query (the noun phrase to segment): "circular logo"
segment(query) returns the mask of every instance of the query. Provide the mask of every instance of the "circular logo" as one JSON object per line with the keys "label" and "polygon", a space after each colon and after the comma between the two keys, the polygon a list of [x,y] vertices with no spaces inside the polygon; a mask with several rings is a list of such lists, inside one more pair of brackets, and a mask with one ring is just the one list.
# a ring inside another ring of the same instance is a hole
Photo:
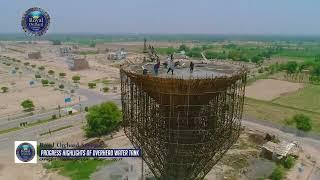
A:
{"label": "circular logo", "polygon": [[19,160],[23,162],[26,162],[30,161],[34,158],[35,154],[35,148],[30,143],[26,143],[26,142],[21,144],[17,147],[16,151],[16,155]]}
{"label": "circular logo", "polygon": [[21,21],[22,27],[25,32],[30,35],[37,36],[41,36],[46,33],[49,27],[50,23],[50,17],[48,13],[46,11],[42,9],[37,7],[33,7],[33,8],[28,9],[24,14]]}

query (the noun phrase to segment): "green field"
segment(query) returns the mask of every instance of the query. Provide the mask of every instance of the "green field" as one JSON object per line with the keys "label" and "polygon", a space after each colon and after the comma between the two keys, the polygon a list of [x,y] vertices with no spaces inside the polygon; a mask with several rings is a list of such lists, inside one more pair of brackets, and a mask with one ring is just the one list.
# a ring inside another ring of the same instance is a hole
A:
{"label": "green field", "polygon": [[284,105],[288,105],[297,108],[303,109],[320,113],[320,86],[318,85],[307,85],[306,87],[296,92],[288,94],[289,95],[281,96],[281,97],[274,100],[273,102],[279,104]]}
{"label": "green field", "polygon": [[102,160],[92,159],[89,159],[85,160],[54,160],[45,165],[45,168],[54,170],[58,170],[60,175],[66,176],[71,178],[71,180],[85,180],[90,179],[90,175],[96,171],[98,167],[108,164],[112,162],[111,160]]}
{"label": "green field", "polygon": [[291,106],[295,104],[290,104],[282,105],[272,102],[265,101],[252,99],[250,98],[246,98],[244,108],[244,113],[246,116],[253,117],[259,120],[264,120],[272,122],[276,124],[284,125],[288,125],[286,123],[286,119],[291,119],[294,115],[299,114],[304,114],[310,117],[312,120],[313,127],[311,131],[313,132],[320,133],[320,113],[318,112],[314,112],[303,109],[293,107]]}

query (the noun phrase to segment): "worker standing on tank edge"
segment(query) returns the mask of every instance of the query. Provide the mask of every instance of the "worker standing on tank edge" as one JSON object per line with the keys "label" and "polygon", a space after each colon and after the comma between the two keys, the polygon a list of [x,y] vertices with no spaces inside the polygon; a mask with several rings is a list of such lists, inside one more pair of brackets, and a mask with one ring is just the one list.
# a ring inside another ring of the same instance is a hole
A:
{"label": "worker standing on tank edge", "polygon": [[160,66],[160,62],[158,59],[157,62],[154,66],[154,71],[156,76],[157,76],[159,71]]}
{"label": "worker standing on tank edge", "polygon": [[171,70],[172,74],[172,76],[174,71],[175,65],[173,61],[173,54],[171,54],[171,58],[168,57],[168,68],[167,75]]}
{"label": "worker standing on tank edge", "polygon": [[190,65],[190,73],[193,73],[194,68],[194,64],[191,60]]}
{"label": "worker standing on tank edge", "polygon": [[143,75],[147,75],[148,71],[143,65],[142,67],[143,71]]}

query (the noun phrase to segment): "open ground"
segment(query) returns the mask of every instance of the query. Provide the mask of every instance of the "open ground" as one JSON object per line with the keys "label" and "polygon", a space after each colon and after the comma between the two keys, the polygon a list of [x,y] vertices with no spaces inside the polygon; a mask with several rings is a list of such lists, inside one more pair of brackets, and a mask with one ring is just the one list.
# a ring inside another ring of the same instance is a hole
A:
{"label": "open ground", "polygon": [[[29,99],[33,101],[36,109],[41,109],[43,110],[57,108],[59,104],[62,108],[64,105],[64,98],[68,97],[70,96],[63,91],[57,90],[50,86],[43,87],[41,82],[36,82],[33,75],[24,73],[20,75],[21,74],[10,74],[10,70],[5,67],[1,66],[2,64],[0,66],[2,74],[1,76],[6,78],[1,78],[0,86],[2,87],[4,86],[9,88],[8,93],[0,93],[0,102],[7,102],[0,105],[0,116],[8,115],[24,111],[20,104],[23,101]],[[74,98],[70,104],[78,103],[78,98]],[[34,81],[34,85],[29,85],[30,81]],[[85,96],[81,98],[85,101]]]}
{"label": "open ground", "polygon": [[253,84],[249,85],[246,89],[246,97],[248,97],[256,99],[269,101],[289,93],[297,91],[302,88],[303,88],[303,84],[301,83],[293,83],[285,81],[276,80],[270,79],[262,79],[260,80],[259,80]]}

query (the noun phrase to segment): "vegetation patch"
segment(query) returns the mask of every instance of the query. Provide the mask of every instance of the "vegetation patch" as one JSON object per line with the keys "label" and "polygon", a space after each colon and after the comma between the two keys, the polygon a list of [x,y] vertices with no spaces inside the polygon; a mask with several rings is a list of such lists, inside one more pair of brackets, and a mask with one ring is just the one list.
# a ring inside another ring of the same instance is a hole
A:
{"label": "vegetation patch", "polygon": [[71,178],[71,180],[88,180],[90,179],[90,175],[96,171],[100,167],[104,165],[106,165],[112,162],[111,160],[93,159],[88,159],[82,160],[77,159],[73,160],[54,160],[43,166],[47,169],[54,170],[58,170],[59,174]]}
{"label": "vegetation patch", "polygon": [[244,114],[249,117],[253,117],[259,120],[264,120],[272,122],[276,124],[287,126],[296,127],[292,125],[294,124],[288,124],[288,120],[289,120],[294,116],[297,114],[303,114],[311,118],[312,128],[311,132],[315,132],[319,133],[320,131],[320,113],[292,107],[278,104],[272,102],[257,100],[249,98],[246,98],[245,101],[244,110]]}
{"label": "vegetation patch", "polygon": [[12,128],[3,130],[0,131],[0,134],[4,134],[7,133],[21,129],[20,127],[16,127]]}
{"label": "vegetation patch", "polygon": [[86,115],[87,123],[85,130],[88,137],[102,136],[103,135],[108,134],[115,130],[116,130],[120,127],[121,123],[121,112],[117,105],[112,102],[108,102],[98,105],[94,106],[90,108],[88,114]]}
{"label": "vegetation patch", "polygon": [[320,86],[318,85],[309,85],[304,88],[298,91],[291,93],[288,94],[284,96],[282,96],[274,100],[273,102],[278,104],[285,105],[289,105],[298,108],[312,111],[319,112],[320,114]]}

